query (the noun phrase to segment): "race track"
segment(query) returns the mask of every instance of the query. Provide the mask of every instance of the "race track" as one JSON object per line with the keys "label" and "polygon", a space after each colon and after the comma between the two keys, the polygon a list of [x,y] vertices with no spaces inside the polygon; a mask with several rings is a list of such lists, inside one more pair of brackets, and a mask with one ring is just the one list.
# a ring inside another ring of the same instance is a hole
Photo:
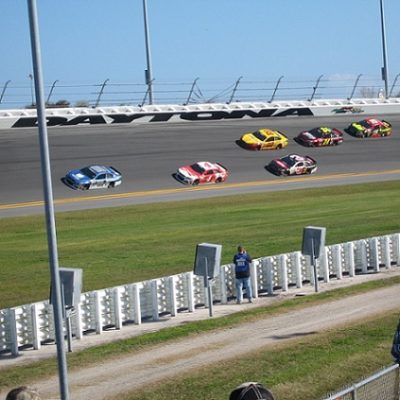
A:
{"label": "race track", "polygon": [[[53,193],[56,204],[56,211],[123,205],[144,202],[199,198],[255,191],[274,190],[395,179],[400,177],[399,151],[400,147],[400,116],[377,116],[393,123],[393,135],[386,138],[357,139],[344,133],[344,143],[336,147],[318,148],[305,148],[290,140],[288,148],[276,151],[252,152],[238,147],[235,142],[243,133],[263,127],[280,129],[292,140],[302,130],[323,125],[344,129],[351,122],[364,118],[364,115],[344,115],[327,118],[305,117],[274,118],[222,121],[212,121],[104,126],[55,127],[48,129],[53,183]],[[0,217],[43,212],[40,154],[37,129],[14,129],[0,132],[0,180],[1,184],[0,201]],[[113,165],[123,173],[123,184],[115,189],[84,192],[75,191],[65,186],[59,179],[70,169],[82,167],[89,164]],[[218,161],[227,167],[230,173],[228,181],[224,184],[193,188],[184,186],[171,177],[179,166],[201,160]],[[276,177],[265,170],[265,165],[272,159],[293,152],[314,157],[318,163],[318,171],[314,176],[292,177]]]}

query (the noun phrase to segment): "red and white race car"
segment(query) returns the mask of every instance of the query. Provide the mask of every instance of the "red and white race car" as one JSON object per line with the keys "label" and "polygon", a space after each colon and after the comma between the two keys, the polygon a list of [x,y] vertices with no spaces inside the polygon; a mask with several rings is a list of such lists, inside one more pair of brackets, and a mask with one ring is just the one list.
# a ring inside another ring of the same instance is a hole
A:
{"label": "red and white race car", "polygon": [[224,166],[220,164],[207,161],[200,161],[193,164],[180,167],[174,175],[175,179],[176,179],[182,183],[192,185],[196,185],[204,183],[217,183],[222,182],[226,180],[228,176],[228,170]]}

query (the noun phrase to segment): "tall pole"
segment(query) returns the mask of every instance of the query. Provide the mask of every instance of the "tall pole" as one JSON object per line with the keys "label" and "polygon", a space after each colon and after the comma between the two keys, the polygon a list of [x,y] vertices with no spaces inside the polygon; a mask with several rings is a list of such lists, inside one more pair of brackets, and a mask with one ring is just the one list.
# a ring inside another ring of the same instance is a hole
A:
{"label": "tall pole", "polygon": [[383,0],[380,0],[380,8],[381,20],[382,42],[383,60],[382,77],[383,81],[384,79],[385,89],[385,98],[388,98],[389,93],[388,88],[388,72],[387,57],[387,53],[385,33],[385,26],[384,7]]}
{"label": "tall pole", "polygon": [[152,74],[151,55],[150,48],[150,41],[148,24],[147,9],[147,0],[143,0],[143,10],[144,20],[145,40],[146,52],[147,68],[145,72],[145,76],[147,87],[148,85],[149,100],[149,104],[153,104],[153,90],[152,85],[153,81]]}
{"label": "tall pole", "polygon": [[41,57],[36,0],[28,0],[28,6],[33,67],[35,85],[36,103],[40,148],[42,176],[44,191],[48,247],[51,277],[52,297],[52,302],[53,306],[59,376],[61,400],[69,400],[66,357],[64,345],[63,320],[61,290],[58,262],[58,257],[56,233],[52,187],[50,161],[45,111],[44,92],[44,87],[42,75]]}
{"label": "tall pole", "polygon": [[34,106],[34,96],[33,91],[34,93],[33,86],[33,75],[31,74],[29,74],[30,82],[31,98],[31,106]]}

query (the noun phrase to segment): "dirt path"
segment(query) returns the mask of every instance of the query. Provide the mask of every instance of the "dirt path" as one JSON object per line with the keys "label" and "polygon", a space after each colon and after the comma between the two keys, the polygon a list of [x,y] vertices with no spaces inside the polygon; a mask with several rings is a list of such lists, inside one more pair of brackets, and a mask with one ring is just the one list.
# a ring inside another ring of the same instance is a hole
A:
{"label": "dirt path", "polygon": [[[156,349],[146,350],[82,370],[68,373],[70,396],[72,400],[102,399],[143,386],[151,382],[169,377],[230,358],[239,356],[248,352],[286,341],[300,335],[310,335],[357,320],[361,320],[400,307],[399,285],[359,295],[263,319],[245,325],[205,334],[160,346]],[[44,399],[59,399],[58,376],[44,381],[37,381],[33,386],[37,388]],[[350,283],[342,282],[335,285],[331,283],[329,288]],[[230,305],[234,312],[238,310],[234,305]],[[6,392],[0,394],[0,398],[5,398]],[[359,283],[358,279],[354,279],[352,283]],[[382,275],[370,279],[382,278]],[[243,309],[251,305],[242,305]],[[264,301],[259,299],[258,305]],[[218,313],[218,305],[214,310]],[[320,290],[328,290],[326,287]],[[249,330],[252,334],[248,335]]]}

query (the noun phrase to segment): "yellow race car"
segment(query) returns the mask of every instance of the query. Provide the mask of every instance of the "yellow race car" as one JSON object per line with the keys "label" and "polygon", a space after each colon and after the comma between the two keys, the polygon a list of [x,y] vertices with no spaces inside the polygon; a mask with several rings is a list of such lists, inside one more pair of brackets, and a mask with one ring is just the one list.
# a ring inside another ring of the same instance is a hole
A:
{"label": "yellow race car", "polygon": [[282,149],[288,145],[288,138],[280,131],[263,128],[253,132],[243,134],[238,142],[238,145],[249,150],[269,150]]}

